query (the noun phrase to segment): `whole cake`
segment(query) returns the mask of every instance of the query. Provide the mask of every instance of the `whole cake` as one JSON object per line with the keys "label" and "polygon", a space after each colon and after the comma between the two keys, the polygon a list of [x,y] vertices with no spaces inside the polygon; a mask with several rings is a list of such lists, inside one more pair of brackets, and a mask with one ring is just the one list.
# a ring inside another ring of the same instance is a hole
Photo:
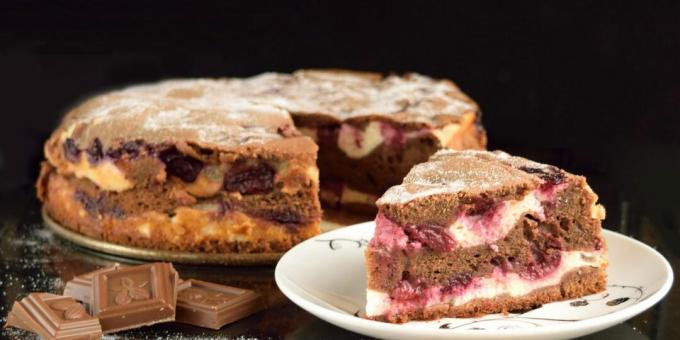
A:
{"label": "whole cake", "polygon": [[319,233],[321,213],[318,197],[317,145],[309,138],[300,135],[287,112],[272,106],[235,98],[224,98],[228,88],[224,82],[210,80],[167,81],[153,85],[133,87],[90,99],[66,115],[61,124],[44,146],[46,157],[37,186],[39,196],[48,214],[64,226],[86,235],[116,243],[157,249],[185,251],[259,253],[284,251],[302,240]]}
{"label": "whole cake", "polygon": [[416,165],[404,179],[402,184],[390,188],[378,201],[375,233],[365,252],[368,278],[366,314],[369,318],[391,322],[402,322],[443,317],[466,317],[491,313],[530,309],[543,303],[572,298],[605,290],[606,283],[606,246],[600,226],[605,212],[583,177],[574,175],[552,166],[538,163],[501,152],[441,150],[433,155],[428,162]]}
{"label": "whole cake", "polygon": [[[249,78],[176,80],[131,87],[92,98],[68,113],[44,146],[46,158],[37,184],[38,194],[50,216],[64,226],[89,236],[121,244],[161,249],[212,252],[281,252],[302,240],[318,233],[321,215],[319,197],[330,205],[363,211],[374,209],[374,201],[389,187],[399,183],[410,168],[441,148],[483,148],[487,142],[477,105],[449,81],[412,74],[401,77],[346,71],[299,71],[292,74],[267,73]],[[319,175],[324,189],[319,193]]]}

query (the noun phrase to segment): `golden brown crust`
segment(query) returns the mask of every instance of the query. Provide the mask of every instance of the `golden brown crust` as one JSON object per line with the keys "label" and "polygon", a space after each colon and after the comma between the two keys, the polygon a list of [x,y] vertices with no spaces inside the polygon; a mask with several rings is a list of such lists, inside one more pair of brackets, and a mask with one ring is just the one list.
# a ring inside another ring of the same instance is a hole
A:
{"label": "golden brown crust", "polygon": [[606,289],[606,268],[580,267],[566,273],[558,285],[538,289],[526,295],[515,297],[507,295],[500,296],[489,299],[476,299],[459,306],[452,306],[448,304],[442,304],[406,313],[387,316],[379,316],[371,319],[395,323],[402,323],[412,320],[431,320],[446,317],[474,317],[488,314],[530,310],[544,304],[552,302],[566,300],[600,292]]}

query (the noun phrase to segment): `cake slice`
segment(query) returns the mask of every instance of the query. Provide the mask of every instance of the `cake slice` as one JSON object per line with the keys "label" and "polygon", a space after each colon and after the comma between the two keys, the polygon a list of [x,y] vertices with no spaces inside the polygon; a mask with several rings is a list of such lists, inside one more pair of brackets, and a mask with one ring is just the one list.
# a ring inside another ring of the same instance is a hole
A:
{"label": "cake slice", "polygon": [[120,244],[156,249],[218,253],[278,253],[311,236],[318,234],[321,215],[318,193],[317,147],[312,139],[301,135],[295,128],[289,114],[277,107],[227,95],[229,90],[224,80],[181,80],[133,87],[94,97],[68,113],[45,145],[46,158],[37,185],[38,194],[48,214],[63,226],[88,236]]}
{"label": "cake slice", "polygon": [[366,314],[368,318],[390,322],[401,322],[448,317],[468,317],[492,313],[531,309],[544,303],[577,297],[605,290],[606,283],[606,246],[600,226],[605,212],[583,177],[571,174],[552,166],[538,163],[501,152],[441,150],[433,155],[428,162],[415,166],[404,179],[403,183],[389,189],[378,201],[375,233],[365,252],[368,280]]}
{"label": "cake slice", "polygon": [[290,113],[299,131],[315,140],[319,146],[318,162],[321,182],[320,198],[326,207],[337,207],[347,210],[375,213],[375,201],[391,186],[399,184],[413,165],[426,161],[433,153],[442,148],[467,149],[485,149],[486,135],[481,123],[481,115],[478,105],[450,81],[436,79],[413,73],[402,76],[340,70],[301,70],[291,74],[268,73],[245,79],[231,79],[232,92],[276,105]]}

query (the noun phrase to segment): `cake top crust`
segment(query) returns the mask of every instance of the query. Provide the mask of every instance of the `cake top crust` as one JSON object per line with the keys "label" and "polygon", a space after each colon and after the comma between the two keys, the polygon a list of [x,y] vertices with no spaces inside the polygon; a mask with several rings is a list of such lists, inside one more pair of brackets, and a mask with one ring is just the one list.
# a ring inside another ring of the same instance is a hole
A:
{"label": "cake top crust", "polygon": [[105,148],[118,141],[142,139],[150,143],[158,143],[178,141],[192,141],[208,146],[230,148],[248,144],[260,144],[284,138],[286,131],[294,131],[292,120],[286,111],[276,107],[241,98],[229,98],[223,94],[229,89],[224,81],[199,79],[195,80],[166,81],[155,84],[135,86],[92,98],[69,113],[64,119],[61,126],[79,146],[85,147],[97,137]]}
{"label": "cake top crust", "polygon": [[391,188],[377,201],[377,205],[403,204],[419,198],[440,194],[446,194],[457,195],[462,193],[468,196],[476,196],[495,192],[511,187],[536,187],[547,180],[553,183],[560,183],[569,174],[553,166],[532,161],[521,157],[513,156],[501,151],[483,151],[471,150],[457,151],[449,149],[444,149],[437,152],[426,162],[414,166],[404,179],[402,184]]}
{"label": "cake top crust", "polygon": [[479,107],[452,82],[447,80],[439,80],[413,73],[402,76],[392,75],[384,77],[381,74],[335,70],[300,70],[292,74],[266,73],[250,78],[229,80],[233,93],[277,106],[294,114],[320,114],[332,117],[339,121],[370,116],[383,116],[402,123],[421,123],[435,126],[459,120],[463,115],[477,112]]}
{"label": "cake top crust", "polygon": [[399,122],[436,126],[460,120],[463,115],[477,112],[477,106],[450,81],[434,79],[416,74],[384,77],[380,74],[331,70],[301,70],[291,74],[265,73],[248,78],[202,79],[168,80],[152,84],[138,85],[100,95],[86,101],[67,114],[51,139],[72,139],[78,148],[88,148],[97,138],[104,149],[129,140],[142,139],[148,143],[189,142],[212,148],[235,149],[251,145],[262,145],[272,141],[300,136],[294,126],[291,115],[324,115],[338,121],[363,117],[381,116]]}

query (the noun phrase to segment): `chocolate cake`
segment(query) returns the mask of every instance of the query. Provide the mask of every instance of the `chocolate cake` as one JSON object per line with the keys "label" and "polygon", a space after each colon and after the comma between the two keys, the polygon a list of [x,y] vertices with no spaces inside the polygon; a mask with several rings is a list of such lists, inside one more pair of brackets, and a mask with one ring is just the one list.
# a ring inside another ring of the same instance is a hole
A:
{"label": "chocolate cake", "polygon": [[[89,236],[121,244],[159,249],[212,252],[278,252],[287,250],[294,244],[319,232],[320,212],[319,197],[329,205],[364,211],[374,209],[374,201],[389,187],[399,183],[410,168],[441,148],[484,148],[486,139],[477,105],[449,81],[412,74],[401,77],[345,71],[299,71],[292,74],[267,73],[245,79],[222,79],[174,80],[132,87],[91,98],[69,113],[45,145],[46,158],[37,184],[38,194],[50,216],[62,225]],[[324,189],[319,193],[319,175]]]}
{"label": "chocolate cake", "polygon": [[468,317],[491,313],[526,310],[548,302],[579,297],[604,290],[606,283],[606,245],[600,228],[605,212],[583,177],[571,174],[552,166],[538,163],[501,152],[440,150],[429,161],[415,166],[404,179],[402,184],[390,188],[378,201],[375,233],[366,250],[368,281],[366,315],[372,319],[390,322],[402,322],[443,317]]}
{"label": "chocolate cake", "polygon": [[92,98],[68,113],[45,145],[46,157],[37,186],[38,194],[48,214],[64,226],[91,237],[126,245],[169,250],[213,252],[282,252],[302,240],[319,233],[321,213],[318,197],[317,145],[309,138],[301,135],[295,128],[288,112],[273,106],[237,98],[227,98],[228,84],[218,80],[185,80],[133,87]]}
{"label": "chocolate cake", "polygon": [[481,114],[476,103],[459,90],[457,86],[448,80],[437,80],[417,74],[383,76],[376,73],[341,71],[302,70],[291,74],[268,73],[242,80],[232,80],[233,92],[245,97],[256,97],[260,101],[274,104],[291,113],[296,126],[302,133],[313,138],[319,146],[318,164],[321,182],[321,199],[325,206],[375,213],[374,201],[389,187],[399,184],[413,165],[426,161],[433,153],[442,148],[467,149],[485,149],[486,136],[481,124]]}

